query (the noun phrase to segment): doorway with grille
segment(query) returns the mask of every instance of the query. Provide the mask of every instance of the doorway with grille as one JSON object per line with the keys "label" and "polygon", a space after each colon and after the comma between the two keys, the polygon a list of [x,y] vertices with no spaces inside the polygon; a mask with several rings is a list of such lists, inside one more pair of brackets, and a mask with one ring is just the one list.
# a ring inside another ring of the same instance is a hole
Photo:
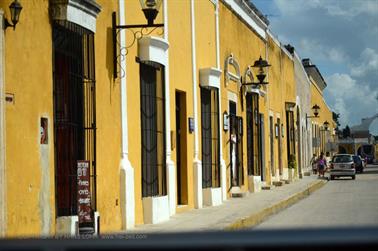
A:
{"label": "doorway with grille", "polygon": [[[95,77],[94,34],[86,29],[67,21],[54,21],[53,28],[53,87],[54,121],[55,179],[56,203],[56,217],[78,215],[80,232],[94,232],[94,213],[96,209],[96,128]],[[78,177],[83,174],[82,169],[78,169],[79,163],[86,163],[88,168],[85,173],[85,178],[80,185]]]}

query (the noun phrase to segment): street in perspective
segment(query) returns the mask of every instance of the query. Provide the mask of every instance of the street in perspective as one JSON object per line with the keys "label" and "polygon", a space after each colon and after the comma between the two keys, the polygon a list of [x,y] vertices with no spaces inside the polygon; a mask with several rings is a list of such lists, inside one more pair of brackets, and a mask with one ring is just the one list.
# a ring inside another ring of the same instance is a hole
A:
{"label": "street in perspective", "polygon": [[376,226],[378,223],[378,165],[368,165],[363,173],[357,175],[355,181],[348,177],[342,178],[327,182],[327,184],[307,198],[273,216],[254,228],[257,230],[261,229],[304,228],[324,228],[349,227]]}

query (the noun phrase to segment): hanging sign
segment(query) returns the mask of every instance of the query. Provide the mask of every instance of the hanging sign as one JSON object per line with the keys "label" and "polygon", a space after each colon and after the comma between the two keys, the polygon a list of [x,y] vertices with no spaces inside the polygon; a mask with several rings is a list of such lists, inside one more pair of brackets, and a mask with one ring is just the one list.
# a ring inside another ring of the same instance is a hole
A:
{"label": "hanging sign", "polygon": [[78,207],[78,211],[79,223],[88,222],[92,222],[91,206],[90,187],[90,174],[89,161],[85,160],[78,160],[77,163],[77,193]]}

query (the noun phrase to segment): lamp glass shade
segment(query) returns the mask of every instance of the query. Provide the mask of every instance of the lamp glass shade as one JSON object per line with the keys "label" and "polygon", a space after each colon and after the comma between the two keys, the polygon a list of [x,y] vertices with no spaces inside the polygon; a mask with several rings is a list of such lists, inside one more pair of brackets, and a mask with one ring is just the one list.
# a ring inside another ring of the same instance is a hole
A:
{"label": "lamp glass shade", "polygon": [[159,10],[162,2],[162,0],[140,0],[140,2],[142,10],[149,9],[153,9],[157,11]]}
{"label": "lamp glass shade", "polygon": [[260,85],[261,84],[263,83],[266,76],[266,74],[262,73],[258,73],[260,74],[256,74],[258,75],[256,76],[259,81]]}
{"label": "lamp glass shade", "polygon": [[329,122],[327,121],[325,121],[324,124],[323,124],[325,129],[327,130],[329,125]]}
{"label": "lamp glass shade", "polygon": [[320,108],[316,103],[312,108],[315,116],[318,116]]}
{"label": "lamp glass shade", "polygon": [[159,11],[162,1],[163,0],[140,0],[141,7],[148,22],[148,25],[153,25],[155,19]]}
{"label": "lamp glass shade", "polygon": [[9,7],[11,14],[11,18],[13,25],[16,25],[18,23],[20,14],[21,13],[22,7],[20,3],[16,0],[14,1],[13,1]]}
{"label": "lamp glass shade", "polygon": [[258,60],[255,61],[252,67],[257,68],[257,72],[256,76],[259,81],[257,84],[259,85],[266,84],[268,84],[264,82],[264,80],[266,76],[266,72],[265,68],[270,66],[266,60],[262,59],[261,55]]}

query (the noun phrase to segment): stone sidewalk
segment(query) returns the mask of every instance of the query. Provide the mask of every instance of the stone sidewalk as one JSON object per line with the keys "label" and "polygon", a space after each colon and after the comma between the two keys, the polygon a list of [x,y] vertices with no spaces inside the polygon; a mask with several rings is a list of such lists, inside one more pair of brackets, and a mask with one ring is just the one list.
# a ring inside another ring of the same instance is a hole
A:
{"label": "stone sidewalk", "polygon": [[216,230],[235,230],[250,227],[260,223],[267,217],[278,212],[304,198],[324,185],[327,181],[323,179],[319,179],[314,175],[306,176],[291,183],[280,186],[274,187],[270,190],[263,190],[257,193],[249,193],[247,197],[241,198],[232,198],[224,201],[222,205],[214,207],[207,207],[200,209],[193,209],[171,216],[170,220],[159,224],[148,224],[136,226],[135,228],[119,234],[132,233],[138,233],[177,232],[201,231]]}

